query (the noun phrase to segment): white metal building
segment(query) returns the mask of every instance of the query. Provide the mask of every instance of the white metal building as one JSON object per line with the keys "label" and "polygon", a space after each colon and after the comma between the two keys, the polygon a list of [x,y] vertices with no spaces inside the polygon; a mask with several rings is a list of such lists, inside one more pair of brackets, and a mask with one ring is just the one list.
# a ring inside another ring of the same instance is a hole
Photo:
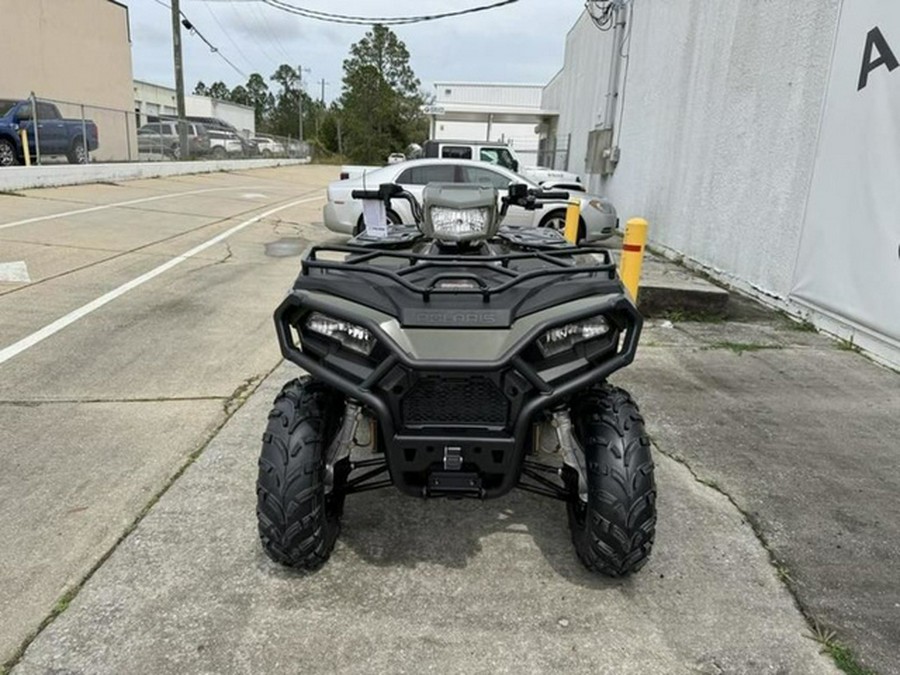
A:
{"label": "white metal building", "polygon": [[527,165],[537,164],[540,130],[549,125],[556,116],[556,111],[546,110],[541,106],[543,85],[522,84],[454,82],[437,82],[435,86],[435,102],[426,109],[431,115],[431,138],[444,139],[504,141],[512,145]]}
{"label": "white metal building", "polygon": [[[186,116],[215,117],[231,124],[247,137],[255,136],[255,110],[251,107],[203,96],[187,95],[185,99]],[[134,107],[139,127],[151,119],[162,117],[173,117],[177,115],[176,100],[176,93],[174,88],[142,81],[134,80]]]}
{"label": "white metal building", "polygon": [[[900,5],[894,0],[795,0],[772,3],[726,0],[709,3],[685,0],[619,0],[621,27],[601,32],[586,12],[567,35],[564,68],[544,89],[542,108],[560,111],[549,135],[572,138],[567,168],[585,176],[591,188],[609,194],[623,216],[640,215],[650,219],[652,243],[734,285],[851,341],[883,360],[900,366],[900,114]],[[609,75],[618,60],[618,78]],[[597,10],[610,3],[593,3]]]}

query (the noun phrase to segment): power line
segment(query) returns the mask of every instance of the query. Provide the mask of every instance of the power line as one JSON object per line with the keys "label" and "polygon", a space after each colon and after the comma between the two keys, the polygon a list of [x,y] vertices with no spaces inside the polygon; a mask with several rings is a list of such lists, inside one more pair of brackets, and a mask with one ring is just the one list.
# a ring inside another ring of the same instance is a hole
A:
{"label": "power line", "polygon": [[255,4],[251,6],[255,14],[261,18],[262,24],[267,34],[271,37],[277,48],[281,53],[285,60],[284,63],[290,63],[293,57],[287,52],[277,34],[271,27],[266,16],[266,11],[259,9]]}
{"label": "power line", "polygon": [[236,42],[230,35],[213,11],[209,3],[203,3],[212,18],[219,28],[222,33],[235,49],[246,64],[252,68],[253,66],[250,60]]}
{"label": "power line", "polygon": [[374,24],[389,25],[403,25],[437,20],[485,11],[513,4],[520,0],[501,0],[492,4],[468,8],[461,10],[425,15],[403,17],[399,16],[391,17],[371,17],[337,14],[312,10],[294,5],[282,0],[258,0],[277,9],[307,18],[328,22],[357,25],[370,25]]}
{"label": "power line", "polygon": [[[209,48],[212,53],[216,54],[221,58],[233,69],[245,79],[249,77],[229,59],[214,45],[204,36],[188,18],[183,11],[179,11],[182,20],[182,24],[190,33],[199,37]],[[156,3],[171,10],[171,6],[162,0],[155,0]]]}

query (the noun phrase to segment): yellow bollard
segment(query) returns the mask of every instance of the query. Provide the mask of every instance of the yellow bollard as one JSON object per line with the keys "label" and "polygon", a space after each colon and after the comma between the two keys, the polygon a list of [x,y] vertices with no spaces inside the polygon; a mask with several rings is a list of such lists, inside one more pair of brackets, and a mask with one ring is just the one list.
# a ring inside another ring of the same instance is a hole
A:
{"label": "yellow bollard", "polygon": [[620,269],[620,278],[635,302],[637,302],[642,264],[647,237],[648,223],[644,218],[634,218],[627,221],[624,238]]}
{"label": "yellow bollard", "polygon": [[26,166],[31,166],[31,161],[30,152],[28,144],[28,137],[27,130],[23,127],[20,131],[20,136],[22,144],[25,163]]}
{"label": "yellow bollard", "polygon": [[577,199],[569,202],[566,212],[566,217],[564,235],[566,240],[573,244],[578,244],[577,240],[580,220],[580,206],[581,202]]}

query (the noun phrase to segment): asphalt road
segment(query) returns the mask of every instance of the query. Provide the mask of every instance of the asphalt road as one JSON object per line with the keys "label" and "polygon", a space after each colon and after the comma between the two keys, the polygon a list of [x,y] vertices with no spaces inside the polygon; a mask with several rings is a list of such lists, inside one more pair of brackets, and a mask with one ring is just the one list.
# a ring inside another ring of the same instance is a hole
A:
{"label": "asphalt road", "polygon": [[[661,451],[657,453],[660,519],[656,549],[649,565],[631,580],[609,581],[587,575],[571,551],[562,505],[519,492],[493,502],[420,502],[387,490],[348,499],[344,532],[331,562],[315,576],[296,576],[268,562],[256,541],[253,488],[260,435],[272,397],[296,369],[279,361],[270,315],[298,270],[298,251],[306,241],[329,237],[319,225],[322,189],[334,168],[289,168],[0,195],[0,264],[25,260],[32,282],[0,284],[0,529],[0,661],[19,657],[16,673],[362,672],[835,673],[754,530],[734,501]],[[676,421],[678,381],[655,397],[650,383],[676,352],[703,353],[703,346],[659,327],[648,332],[648,357],[622,378],[643,396],[648,423],[657,435]],[[733,393],[737,384],[711,377],[704,383]]]}

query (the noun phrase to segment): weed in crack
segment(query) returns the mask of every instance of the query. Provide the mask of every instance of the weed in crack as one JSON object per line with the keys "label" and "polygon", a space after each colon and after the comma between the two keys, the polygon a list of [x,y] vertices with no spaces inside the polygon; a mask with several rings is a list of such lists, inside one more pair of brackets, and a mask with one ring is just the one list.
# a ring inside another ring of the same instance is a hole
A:
{"label": "weed in crack", "polygon": [[775,344],[755,343],[745,343],[725,341],[720,341],[701,348],[703,350],[725,349],[731,351],[737,355],[741,355],[745,352],[751,352],[763,350],[774,350],[783,349],[782,345]]}
{"label": "weed in crack", "polygon": [[835,632],[822,625],[818,620],[813,618],[810,622],[810,635],[804,636],[819,643],[822,647],[821,651],[831,657],[839,669],[848,675],[878,675],[875,671],[864,667],[859,663],[851,650],[839,642]]}

